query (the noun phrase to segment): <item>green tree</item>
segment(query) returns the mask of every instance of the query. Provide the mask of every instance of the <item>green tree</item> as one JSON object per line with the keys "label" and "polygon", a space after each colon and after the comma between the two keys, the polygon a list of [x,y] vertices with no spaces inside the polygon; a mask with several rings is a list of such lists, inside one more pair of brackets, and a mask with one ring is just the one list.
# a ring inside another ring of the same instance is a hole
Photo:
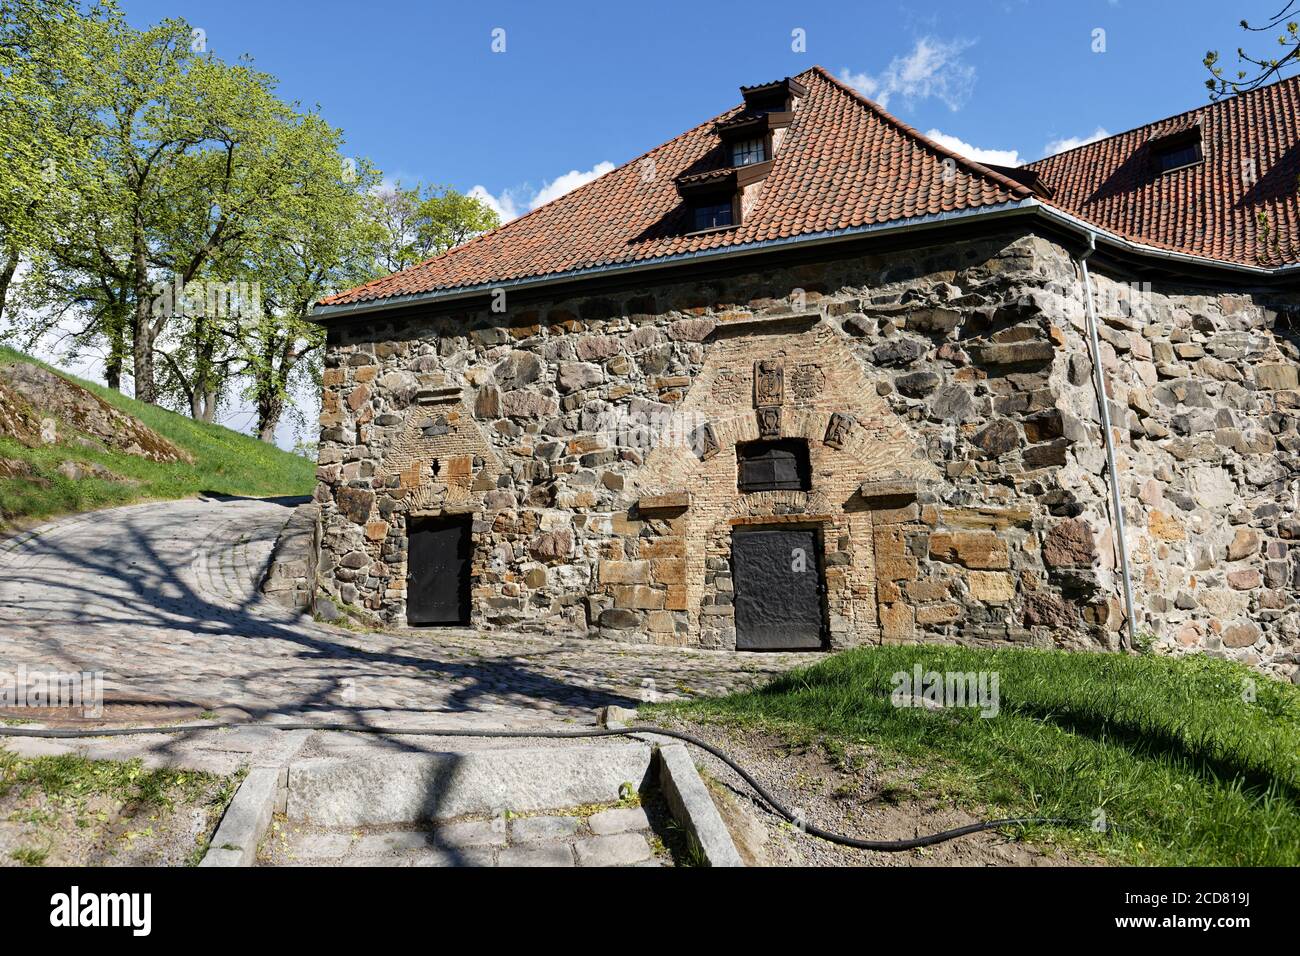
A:
{"label": "green tree", "polygon": [[371,214],[382,230],[384,238],[377,249],[377,268],[381,274],[400,271],[438,254],[500,224],[497,214],[479,200],[447,187],[416,185],[405,188],[399,180],[394,186],[377,189],[370,199]]}
{"label": "green tree", "polygon": [[[113,8],[102,18],[84,21],[88,54],[96,65],[89,95],[95,106],[91,147],[100,177],[94,196],[81,196],[72,215],[58,228],[50,255],[34,262],[34,298],[44,302],[49,315],[61,316],[77,306],[86,322],[76,335],[87,339],[101,334],[109,343],[110,362],[130,353],[136,397],[154,402],[167,395],[185,396],[197,417],[210,418],[237,362],[231,352],[235,337],[225,325],[229,316],[203,306],[212,301],[211,287],[242,279],[230,271],[245,262],[243,247],[256,241],[258,223],[301,188],[300,156],[334,147],[328,126],[304,116],[275,96],[275,79],[244,62],[229,64],[199,50],[189,24],[173,19],[137,32]],[[110,383],[121,372],[109,367]]]}
{"label": "green tree", "polygon": [[1242,66],[1233,78],[1225,77],[1218,51],[1211,50],[1205,55],[1204,64],[1212,76],[1205,81],[1212,99],[1219,99],[1259,88],[1280,75],[1283,70],[1300,59],[1300,23],[1291,18],[1298,0],[1288,0],[1285,6],[1264,23],[1255,25],[1244,19],[1240,21],[1241,29],[1262,34],[1274,33],[1278,47],[1276,56],[1253,56],[1240,46],[1237,50],[1238,61]]}
{"label": "green tree", "polygon": [[257,436],[270,443],[296,389],[319,386],[319,354],[324,342],[323,329],[309,320],[316,301],[330,292],[364,282],[374,276],[375,251],[384,237],[379,224],[367,215],[368,200],[379,176],[368,164],[342,159],[337,148],[342,137],[336,130],[321,131],[321,137],[333,137],[335,149],[305,151],[299,154],[301,187],[288,201],[269,210],[261,221],[257,242],[250,248],[248,273],[257,276],[263,308],[259,314],[240,323],[237,342],[242,374],[248,384],[244,394],[257,410]]}
{"label": "green tree", "polygon": [[87,143],[88,109],[81,93],[87,86],[92,65],[84,43],[84,17],[74,0],[0,0],[0,318],[4,314],[9,292],[21,258],[36,255],[49,246],[50,224],[65,216],[77,194],[76,181],[85,182],[90,155]]}

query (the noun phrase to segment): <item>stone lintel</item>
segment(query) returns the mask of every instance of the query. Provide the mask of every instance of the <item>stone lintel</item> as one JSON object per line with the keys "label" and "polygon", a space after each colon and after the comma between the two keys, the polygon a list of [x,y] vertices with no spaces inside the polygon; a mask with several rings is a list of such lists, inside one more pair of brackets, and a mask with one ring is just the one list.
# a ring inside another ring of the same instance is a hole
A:
{"label": "stone lintel", "polygon": [[670,511],[682,511],[688,509],[691,504],[691,497],[689,491],[679,490],[656,495],[642,496],[638,501],[638,511],[642,514]]}
{"label": "stone lintel", "polygon": [[455,403],[461,399],[462,389],[458,386],[441,386],[439,387],[425,387],[418,390],[415,397],[415,404],[420,405],[435,405]]}
{"label": "stone lintel", "polygon": [[440,507],[431,507],[414,510],[407,512],[408,518],[425,518],[449,515],[465,515],[474,514],[477,509],[476,505],[470,502],[460,502],[456,503],[450,503]]}
{"label": "stone lintel", "polygon": [[859,493],[862,498],[870,500],[877,499],[916,498],[926,484],[923,480],[915,478],[890,478],[864,481],[859,487]]}
{"label": "stone lintel", "polygon": [[718,325],[710,332],[704,341],[709,341],[738,335],[759,334],[774,332],[788,331],[793,327],[805,327],[813,325],[822,319],[821,313],[817,311],[791,312],[749,316],[720,320]]}
{"label": "stone lintel", "polygon": [[828,514],[783,514],[779,515],[749,515],[730,518],[728,524],[733,527],[742,526],[774,524],[824,524],[833,522],[833,516]]}

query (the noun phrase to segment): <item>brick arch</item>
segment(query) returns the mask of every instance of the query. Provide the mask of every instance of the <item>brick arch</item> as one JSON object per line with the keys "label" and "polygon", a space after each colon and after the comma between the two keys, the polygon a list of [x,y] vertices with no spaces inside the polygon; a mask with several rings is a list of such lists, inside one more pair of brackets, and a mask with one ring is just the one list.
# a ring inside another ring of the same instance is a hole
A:
{"label": "brick arch", "polygon": [[[831,629],[872,635],[877,627],[875,601],[862,599],[875,593],[875,559],[871,511],[851,504],[864,481],[906,478],[933,480],[940,476],[924,455],[923,446],[876,391],[875,384],[851,350],[843,333],[824,322],[810,329],[725,338],[710,345],[702,370],[680,405],[675,438],[651,451],[636,487],[641,496],[686,491],[691,503],[681,519],[685,545],[681,559],[685,612],[706,646],[734,647],[734,619],[727,609],[730,533],[735,524],[792,521],[819,524],[823,532]],[[754,363],[779,358],[786,372],[779,436],[807,440],[812,471],[811,491],[742,493],[737,488],[736,444],[761,438],[754,402]],[[711,424],[718,450],[704,461],[685,440],[703,421]],[[852,416],[855,422],[841,448],[826,444],[828,423],[836,412]]]}

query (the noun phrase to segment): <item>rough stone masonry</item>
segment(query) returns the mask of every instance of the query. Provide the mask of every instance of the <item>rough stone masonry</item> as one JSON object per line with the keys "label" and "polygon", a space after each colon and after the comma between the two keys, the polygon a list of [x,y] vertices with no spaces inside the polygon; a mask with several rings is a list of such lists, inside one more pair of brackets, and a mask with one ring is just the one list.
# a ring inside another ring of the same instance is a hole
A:
{"label": "rough stone masonry", "polygon": [[[480,629],[523,629],[726,650],[737,646],[730,536],[737,526],[790,524],[817,529],[829,648],[905,640],[1116,649],[1125,622],[1105,456],[1076,262],[1046,237],[1018,234],[690,280],[676,279],[561,299],[509,297],[506,310],[431,308],[331,324],[325,364],[317,497],[322,509],[321,581],[326,594],[392,625],[405,622],[409,523],[419,516],[462,514],[472,519],[471,623]],[[1300,355],[1287,301],[1179,286],[1138,288],[1104,275],[1093,277],[1140,632],[1167,649],[1226,655],[1286,678],[1300,679],[1300,467],[1297,463]],[[762,437],[806,439],[812,472],[809,491],[739,491],[736,444]]]}

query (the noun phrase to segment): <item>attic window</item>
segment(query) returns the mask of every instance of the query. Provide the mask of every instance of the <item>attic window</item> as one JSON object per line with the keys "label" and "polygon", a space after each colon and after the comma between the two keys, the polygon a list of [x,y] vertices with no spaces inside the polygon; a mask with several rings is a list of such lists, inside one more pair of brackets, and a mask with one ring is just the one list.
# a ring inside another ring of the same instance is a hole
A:
{"label": "attic window", "polygon": [[739,470],[739,490],[748,493],[753,492],[787,490],[810,490],[810,466],[808,444],[806,440],[796,439],[784,439],[775,441],[755,441],[736,445]]}
{"label": "attic window", "polygon": [[738,141],[732,144],[732,165],[738,167],[764,162],[766,158],[765,140],[761,138],[755,138]]}
{"label": "attic window", "polygon": [[733,224],[733,203],[728,200],[723,202],[709,202],[696,204],[693,208],[692,229],[696,231],[726,227]]}
{"label": "attic window", "polygon": [[1190,129],[1152,140],[1150,144],[1156,170],[1161,174],[1167,173],[1198,164],[1204,159],[1199,125]]}

